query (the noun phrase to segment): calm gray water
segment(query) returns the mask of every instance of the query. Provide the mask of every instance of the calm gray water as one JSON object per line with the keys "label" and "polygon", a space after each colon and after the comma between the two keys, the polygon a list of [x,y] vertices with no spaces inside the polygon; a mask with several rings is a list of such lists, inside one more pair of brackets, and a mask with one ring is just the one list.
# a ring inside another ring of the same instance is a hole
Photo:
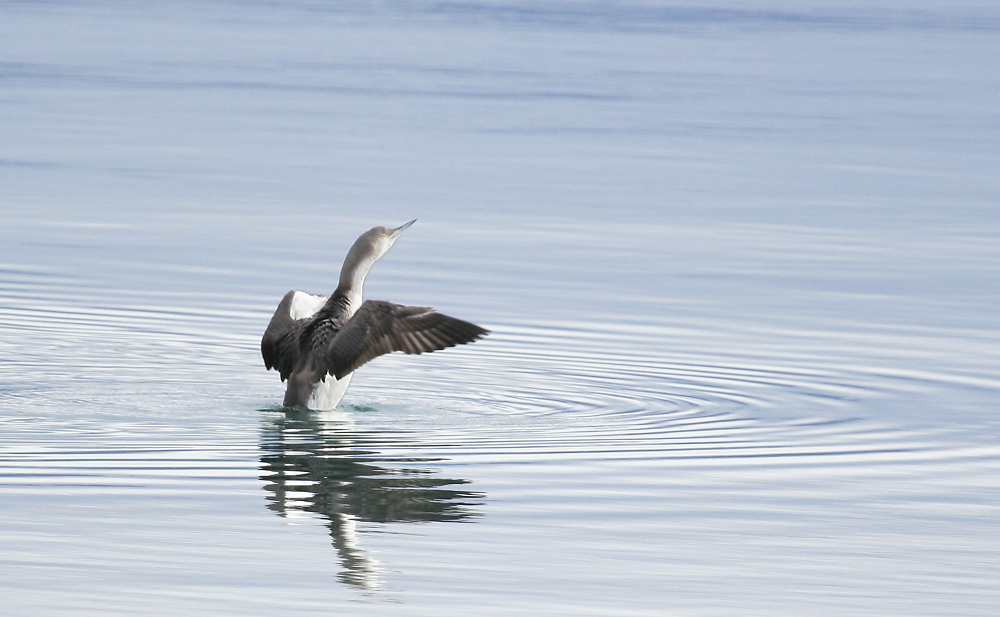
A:
{"label": "calm gray water", "polygon": [[[377,2],[351,5],[301,2],[3,2],[0,9],[0,586],[4,615],[482,615],[993,615],[1000,600],[1000,12],[995,2],[711,2]],[[329,293],[347,247],[365,228],[420,218],[370,275],[367,297],[431,306],[493,329],[481,343],[426,356],[388,355],[362,368],[336,413],[285,413],[279,379],[261,366],[258,337],[287,289]]]}

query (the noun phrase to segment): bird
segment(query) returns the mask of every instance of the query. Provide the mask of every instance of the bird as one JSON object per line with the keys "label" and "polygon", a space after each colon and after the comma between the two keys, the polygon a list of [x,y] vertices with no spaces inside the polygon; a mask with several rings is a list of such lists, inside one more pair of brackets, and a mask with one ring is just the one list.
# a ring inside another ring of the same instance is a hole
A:
{"label": "bird", "polygon": [[380,300],[363,300],[363,286],[370,269],[394,244],[402,233],[414,223],[415,219],[395,228],[376,226],[360,235],[349,250],[342,265],[338,286],[329,297],[293,290],[284,295],[261,338],[261,351],[266,369],[277,369],[283,383],[287,381],[283,402],[284,408],[304,408],[320,411],[333,410],[344,396],[355,370],[377,357],[395,351],[411,354],[421,354],[475,341],[489,334],[489,330],[466,321],[442,314],[429,307],[402,305]]}

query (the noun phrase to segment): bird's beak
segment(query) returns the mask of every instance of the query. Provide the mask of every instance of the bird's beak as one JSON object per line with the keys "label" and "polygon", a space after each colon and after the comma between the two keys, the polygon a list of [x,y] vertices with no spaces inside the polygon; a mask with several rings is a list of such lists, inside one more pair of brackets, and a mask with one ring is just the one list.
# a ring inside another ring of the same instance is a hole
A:
{"label": "bird's beak", "polygon": [[393,236],[398,236],[402,232],[412,225],[418,219],[414,219],[410,221],[393,230]]}

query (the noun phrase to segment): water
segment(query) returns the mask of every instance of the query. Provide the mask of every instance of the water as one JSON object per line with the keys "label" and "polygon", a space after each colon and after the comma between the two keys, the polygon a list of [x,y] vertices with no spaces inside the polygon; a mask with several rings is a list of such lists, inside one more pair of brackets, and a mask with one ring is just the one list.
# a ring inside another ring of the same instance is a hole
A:
{"label": "water", "polygon": [[[782,3],[764,5],[553,2],[381,3],[352,7],[314,3],[5,3],[0,10],[0,209],[0,584],[6,615],[263,614],[480,615],[992,615],[1000,598],[1000,317],[1000,117],[999,11],[990,3]],[[363,368],[335,413],[285,413],[277,375],[264,371],[257,346],[273,307],[289,288],[329,293],[345,249],[373,224],[395,225],[420,218],[371,273],[367,296],[436,307],[494,330],[478,343],[422,357],[385,356]]]}

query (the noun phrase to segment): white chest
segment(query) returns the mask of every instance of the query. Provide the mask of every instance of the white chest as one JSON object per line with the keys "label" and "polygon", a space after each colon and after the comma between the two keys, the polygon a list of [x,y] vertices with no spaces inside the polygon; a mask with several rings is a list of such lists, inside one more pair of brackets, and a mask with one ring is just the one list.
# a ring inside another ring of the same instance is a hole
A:
{"label": "white chest", "polygon": [[307,405],[309,409],[320,411],[326,411],[335,409],[337,405],[343,397],[347,389],[353,374],[352,373],[339,380],[335,379],[332,375],[328,375],[325,381],[319,382],[315,387]]}

